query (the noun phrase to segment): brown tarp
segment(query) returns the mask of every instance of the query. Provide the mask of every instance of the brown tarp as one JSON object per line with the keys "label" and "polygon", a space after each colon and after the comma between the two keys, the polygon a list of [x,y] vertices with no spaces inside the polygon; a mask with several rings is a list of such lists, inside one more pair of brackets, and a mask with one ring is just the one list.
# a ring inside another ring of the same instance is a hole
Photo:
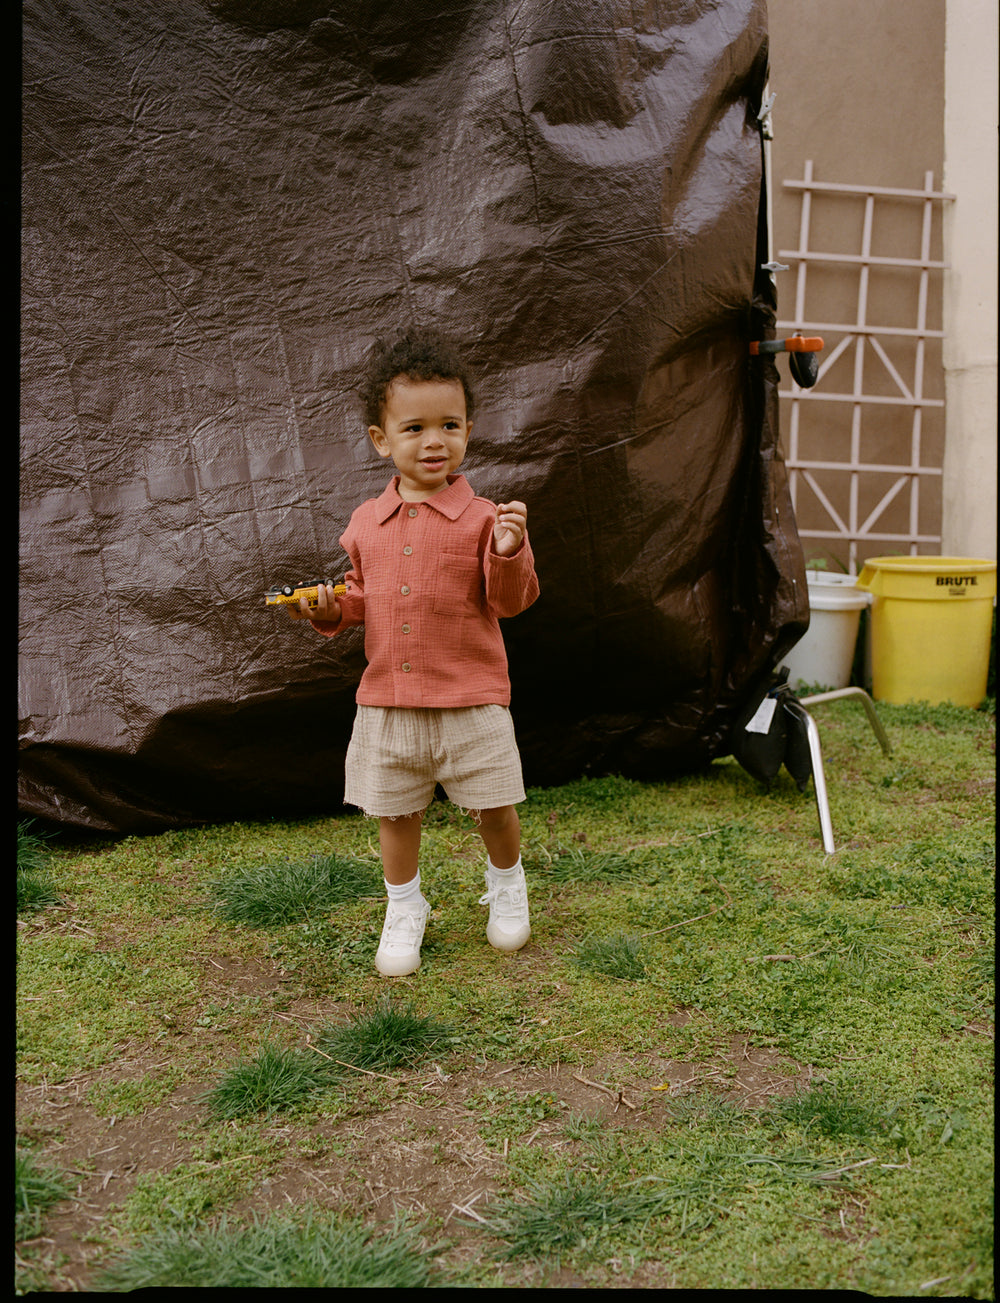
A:
{"label": "brown tarp", "polygon": [[684,772],[730,752],[730,726],[751,679],[798,640],[808,620],[802,557],[777,444],[776,366],[747,352],[775,319],[763,216],[761,103],[768,59],[764,0],[602,0],[212,0],[163,6],[101,0],[28,0],[23,7],[23,246],[19,808],[68,828],[135,833],[205,821],[296,816],[341,809],[343,762],[364,655],[358,632],[327,641],[262,604],[265,586],[343,572],[339,537],[355,504],[383,489],[387,469],[370,448],[354,393],[371,340],[405,322],[435,324],[464,345],[481,378],[478,417],[464,471],[480,495],[526,501],[543,596],[505,629],[526,781],[541,785],[610,772],[651,779]]}

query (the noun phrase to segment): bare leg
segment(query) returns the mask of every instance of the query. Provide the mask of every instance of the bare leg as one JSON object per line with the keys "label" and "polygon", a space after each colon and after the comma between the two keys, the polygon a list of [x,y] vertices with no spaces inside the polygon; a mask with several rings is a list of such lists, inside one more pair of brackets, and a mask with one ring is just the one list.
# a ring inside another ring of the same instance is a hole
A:
{"label": "bare leg", "polygon": [[388,897],[385,921],[375,959],[375,968],[385,976],[402,976],[416,971],[420,964],[420,950],[430,906],[420,891],[418,865],[422,818],[422,812],[398,818],[380,818],[380,844]]}
{"label": "bare leg", "polygon": [[530,922],[524,874],[520,859],[520,823],[515,807],[510,805],[479,812],[479,831],[488,852],[489,860],[485,877],[487,891],[479,902],[491,906],[486,937],[495,949],[508,952],[517,950],[524,946],[530,937]]}
{"label": "bare leg", "polygon": [[502,870],[510,869],[518,863],[520,856],[520,840],[521,834],[519,818],[514,805],[478,811],[478,830],[487,849],[490,861],[495,868]]}
{"label": "bare leg", "polygon": [[381,818],[379,832],[384,876],[387,882],[393,885],[405,885],[417,875],[423,811],[411,815],[395,818]]}

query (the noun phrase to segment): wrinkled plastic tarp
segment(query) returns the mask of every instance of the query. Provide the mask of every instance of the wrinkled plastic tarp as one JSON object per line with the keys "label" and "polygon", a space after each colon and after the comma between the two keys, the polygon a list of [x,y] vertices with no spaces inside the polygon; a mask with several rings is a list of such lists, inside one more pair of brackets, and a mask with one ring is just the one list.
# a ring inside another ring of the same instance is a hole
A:
{"label": "wrinkled plastic tarp", "polygon": [[24,16],[20,810],[66,827],[115,832],[338,810],[363,648],[359,631],[328,641],[262,603],[266,586],[343,573],[339,537],[355,505],[383,489],[387,470],[369,446],[355,392],[371,340],[404,322],[433,323],[464,345],[481,378],[477,422],[464,470],[480,495],[526,501],[543,596],[526,614],[504,623],[526,782],[539,786],[602,773],[665,778],[729,753],[729,730],[749,681],[799,639],[808,619],[802,558],[777,445],[776,367],[747,353],[775,316],[763,224],[761,108],[767,45],[764,0],[653,0],[640,6],[605,0],[223,0],[162,6],[100,0],[26,0]]}

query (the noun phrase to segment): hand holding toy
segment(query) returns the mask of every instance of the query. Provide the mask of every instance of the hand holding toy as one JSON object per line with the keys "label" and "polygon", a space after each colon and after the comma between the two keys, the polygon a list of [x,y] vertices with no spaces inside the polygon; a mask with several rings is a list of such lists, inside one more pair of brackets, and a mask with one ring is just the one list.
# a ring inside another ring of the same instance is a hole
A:
{"label": "hand holding toy", "polygon": [[[320,584],[331,585],[329,580],[305,582],[296,585],[279,586],[267,590],[264,595],[266,605],[285,605],[299,609],[302,599],[306,599],[309,608],[314,611],[318,606]],[[339,583],[332,586],[336,597],[346,593],[346,585]]]}

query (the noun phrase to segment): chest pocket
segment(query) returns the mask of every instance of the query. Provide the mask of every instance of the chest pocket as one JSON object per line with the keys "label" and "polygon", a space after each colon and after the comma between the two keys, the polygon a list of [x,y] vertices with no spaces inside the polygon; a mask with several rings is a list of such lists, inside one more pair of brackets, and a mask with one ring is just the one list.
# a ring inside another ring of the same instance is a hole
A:
{"label": "chest pocket", "polygon": [[478,558],[444,552],[439,555],[438,566],[435,581],[432,608],[436,615],[457,616],[476,614],[481,606],[482,586],[480,566]]}

